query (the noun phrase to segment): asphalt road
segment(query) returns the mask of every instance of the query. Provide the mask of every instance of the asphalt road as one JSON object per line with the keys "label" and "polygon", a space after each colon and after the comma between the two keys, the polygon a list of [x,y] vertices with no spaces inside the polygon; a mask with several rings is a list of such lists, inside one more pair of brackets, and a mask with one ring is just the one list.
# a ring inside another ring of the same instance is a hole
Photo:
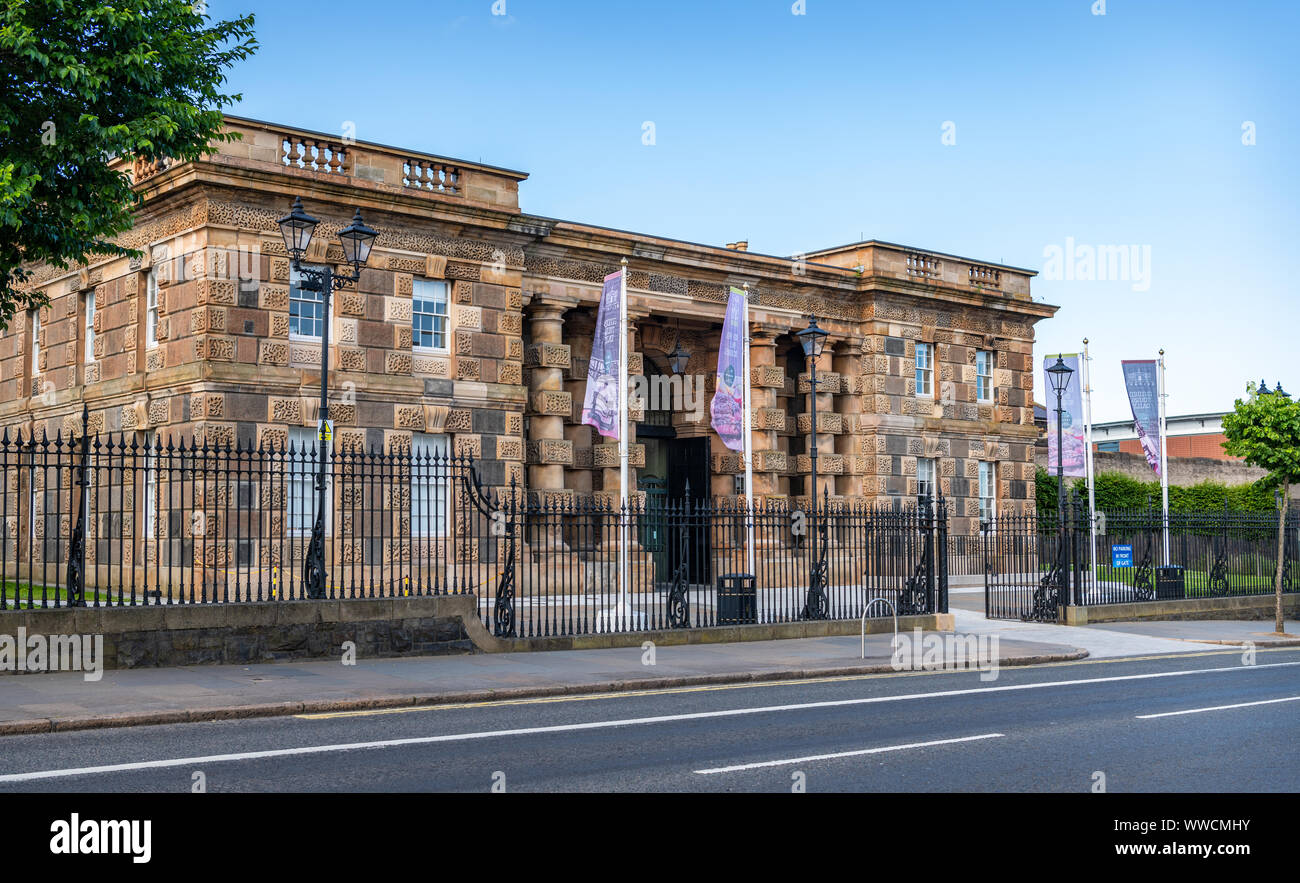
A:
{"label": "asphalt road", "polygon": [[1237,650],[1004,669],[989,683],[974,672],[885,675],[758,685],[742,685],[299,718],[280,718],[7,737],[0,739],[0,791],[189,792],[196,772],[202,772],[209,792],[489,791],[496,785],[508,791],[788,791],[800,783],[809,791],[1090,791],[1101,773],[1108,791],[1300,791],[1300,648],[1260,650],[1250,666]]}

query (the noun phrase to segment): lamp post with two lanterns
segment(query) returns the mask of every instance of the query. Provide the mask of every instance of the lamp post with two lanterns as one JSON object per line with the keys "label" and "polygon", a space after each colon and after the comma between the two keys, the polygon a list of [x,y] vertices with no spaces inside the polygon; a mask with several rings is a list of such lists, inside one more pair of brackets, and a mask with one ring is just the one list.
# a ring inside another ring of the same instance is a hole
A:
{"label": "lamp post with two lanterns", "polygon": [[331,296],[334,289],[355,285],[359,281],[361,270],[366,264],[379,233],[365,224],[358,209],[349,225],[339,232],[345,262],[353,268],[349,275],[340,275],[328,264],[319,269],[304,267],[301,262],[319,222],[305,211],[300,197],[296,197],[289,213],[278,222],[294,270],[299,276],[299,289],[318,293],[322,303],[322,333],[317,468],[315,477],[316,511],[303,574],[303,581],[306,597],[317,600],[326,598],[325,534],[327,452],[330,436],[328,420],[328,368],[331,316]]}

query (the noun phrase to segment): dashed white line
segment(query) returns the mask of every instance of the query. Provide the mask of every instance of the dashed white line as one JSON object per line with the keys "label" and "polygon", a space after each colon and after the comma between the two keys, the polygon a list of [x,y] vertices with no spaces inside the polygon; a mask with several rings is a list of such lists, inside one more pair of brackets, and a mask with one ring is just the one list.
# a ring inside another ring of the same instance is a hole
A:
{"label": "dashed white line", "polygon": [[755,769],[806,763],[832,759],[885,753],[890,752],[954,744],[1003,737],[1002,733],[991,733],[980,735],[872,748],[778,760],[735,765],[694,771],[696,774],[705,775],[734,772]]}
{"label": "dashed white line", "polygon": [[1136,716],[1137,719],[1151,719],[1242,708],[1296,701],[1300,701],[1300,696],[1281,698],[1200,708]]}

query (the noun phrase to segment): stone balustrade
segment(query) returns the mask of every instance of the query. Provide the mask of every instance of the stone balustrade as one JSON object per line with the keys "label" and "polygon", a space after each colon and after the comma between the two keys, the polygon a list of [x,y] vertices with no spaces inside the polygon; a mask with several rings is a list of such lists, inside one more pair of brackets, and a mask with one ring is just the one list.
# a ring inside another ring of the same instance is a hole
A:
{"label": "stone balustrade", "polygon": [[[226,129],[239,135],[238,140],[215,144],[214,162],[252,163],[279,168],[289,173],[336,178],[349,185],[374,186],[434,198],[449,198],[518,211],[518,184],[528,176],[524,173],[378,145],[357,140],[234,117],[226,117]],[[149,164],[121,158],[115,161],[138,184],[180,164],[163,160]]]}

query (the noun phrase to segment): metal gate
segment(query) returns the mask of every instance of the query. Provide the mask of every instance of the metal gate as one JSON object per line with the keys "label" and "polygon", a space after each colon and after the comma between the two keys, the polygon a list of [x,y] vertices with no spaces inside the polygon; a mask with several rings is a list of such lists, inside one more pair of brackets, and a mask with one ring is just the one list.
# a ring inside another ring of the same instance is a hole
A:
{"label": "metal gate", "polygon": [[985,525],[982,532],[985,581],[985,611],[987,618],[1056,623],[1059,618],[1059,608],[1068,602],[1071,572],[1069,562],[1079,558],[1069,554],[1077,538],[1067,523],[1063,531],[1060,521],[1031,516],[1001,516],[995,525]]}

